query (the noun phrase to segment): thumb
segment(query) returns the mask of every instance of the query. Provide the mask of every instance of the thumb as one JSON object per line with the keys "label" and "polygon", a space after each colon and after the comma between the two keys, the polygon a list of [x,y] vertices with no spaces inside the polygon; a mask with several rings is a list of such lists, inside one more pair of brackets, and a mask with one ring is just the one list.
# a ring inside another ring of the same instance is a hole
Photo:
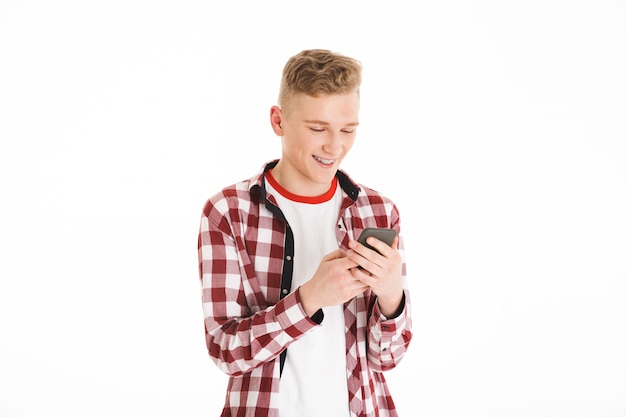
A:
{"label": "thumb", "polygon": [[342,249],[338,249],[334,251],[327,254],[323,259],[325,261],[330,261],[346,257],[347,256],[345,252],[346,251],[340,250]]}

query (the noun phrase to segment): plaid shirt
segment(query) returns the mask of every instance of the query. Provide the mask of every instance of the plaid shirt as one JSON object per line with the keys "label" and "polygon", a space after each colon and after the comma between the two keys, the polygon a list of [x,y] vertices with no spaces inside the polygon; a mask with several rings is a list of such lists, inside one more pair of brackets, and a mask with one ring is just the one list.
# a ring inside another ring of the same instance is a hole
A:
{"label": "plaid shirt", "polygon": [[[303,310],[297,289],[291,288],[293,246],[293,235],[273,196],[266,193],[264,173],[278,162],[272,161],[254,177],[226,188],[207,201],[202,213],[198,245],[206,341],[209,355],[219,368],[230,376],[222,417],[235,416],[275,417],[279,415],[278,402],[281,368],[281,355],[285,355],[290,344],[316,328],[323,319],[322,309],[310,319]],[[409,295],[407,285],[402,239],[400,245],[405,283],[404,306],[400,315],[392,319],[385,318],[380,311],[374,294],[368,290],[344,304],[347,374],[350,416],[398,416],[382,372],[395,367],[404,355],[412,338]],[[341,170],[336,174],[344,196],[336,231],[337,239],[342,250],[367,227],[390,227],[400,232],[399,212],[393,202],[371,189],[357,185]]]}

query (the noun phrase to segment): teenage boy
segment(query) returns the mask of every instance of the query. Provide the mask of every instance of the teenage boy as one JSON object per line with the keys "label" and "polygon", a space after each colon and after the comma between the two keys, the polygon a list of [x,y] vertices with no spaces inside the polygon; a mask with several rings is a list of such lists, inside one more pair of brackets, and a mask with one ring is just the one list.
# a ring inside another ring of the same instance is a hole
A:
{"label": "teenage boy", "polygon": [[[317,417],[352,416],[397,416],[396,410],[382,372],[395,367],[405,354],[412,336],[409,297],[398,209],[392,201],[374,190],[355,182],[338,167],[353,145],[359,120],[359,90],[361,82],[361,64],[354,59],[325,50],[305,50],[289,59],[284,67],[278,105],[270,108],[271,127],[282,140],[282,158],[265,164],[260,172],[248,180],[227,187],[207,201],[202,212],[198,246],[206,341],[209,355],[219,368],[230,376],[222,416],[313,416]],[[367,241],[375,250],[369,249],[355,240],[366,227],[394,228],[399,234],[390,246],[372,237]]]}

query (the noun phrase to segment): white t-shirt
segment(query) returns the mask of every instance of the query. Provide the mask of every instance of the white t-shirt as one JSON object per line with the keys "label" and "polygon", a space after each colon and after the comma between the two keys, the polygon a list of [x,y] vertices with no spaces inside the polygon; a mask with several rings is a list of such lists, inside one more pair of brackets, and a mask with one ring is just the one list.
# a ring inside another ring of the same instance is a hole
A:
{"label": "white t-shirt", "polygon": [[[280,383],[280,414],[289,417],[349,417],[344,314],[342,305],[323,307],[324,319],[320,326],[289,346]],[[269,173],[266,187],[275,197],[293,232],[294,246],[292,292],[308,281],[315,273],[323,256],[339,248],[335,233],[342,198],[341,190],[336,181],[325,195],[312,198],[295,196],[282,188]]]}

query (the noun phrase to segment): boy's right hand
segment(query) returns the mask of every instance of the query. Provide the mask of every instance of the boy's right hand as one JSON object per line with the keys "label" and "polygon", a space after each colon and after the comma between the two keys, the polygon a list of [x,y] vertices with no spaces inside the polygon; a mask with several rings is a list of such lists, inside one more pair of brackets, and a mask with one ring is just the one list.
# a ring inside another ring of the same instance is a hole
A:
{"label": "boy's right hand", "polygon": [[358,264],[348,258],[344,250],[338,249],[324,257],[312,278],[300,287],[299,292],[301,302],[306,313],[310,318],[322,307],[337,305],[345,303],[368,288],[365,284],[353,276],[350,269],[358,266]]}

